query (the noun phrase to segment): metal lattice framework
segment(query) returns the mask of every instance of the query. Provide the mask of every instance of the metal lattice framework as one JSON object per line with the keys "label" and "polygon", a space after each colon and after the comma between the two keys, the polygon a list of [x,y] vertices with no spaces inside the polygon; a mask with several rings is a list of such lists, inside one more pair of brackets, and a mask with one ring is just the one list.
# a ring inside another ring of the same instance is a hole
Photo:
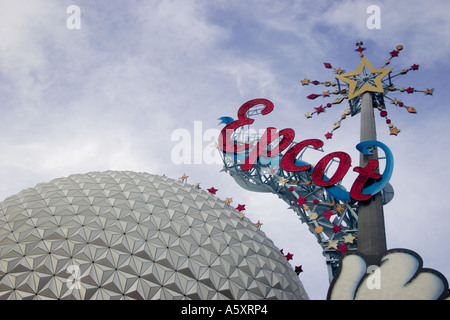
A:
{"label": "metal lattice framework", "polygon": [[[286,202],[297,215],[302,223],[306,223],[309,230],[316,238],[323,251],[326,261],[330,281],[332,280],[339,266],[339,259],[343,252],[357,250],[358,209],[355,201],[348,202],[337,199],[330,194],[325,187],[321,187],[312,183],[311,175],[313,168],[309,171],[295,172],[288,172],[282,169],[279,165],[259,163],[254,164],[251,170],[241,170],[242,157],[221,152],[225,172],[229,173],[240,186],[247,190],[255,192],[273,193]],[[236,144],[247,144],[260,138],[257,134],[251,134],[246,126],[234,132],[233,139]],[[388,202],[393,198],[393,191],[390,185],[382,192],[384,204]],[[256,106],[247,112],[247,117],[253,117],[259,115],[261,110]],[[324,173],[334,165],[332,161]],[[302,158],[304,151],[297,159]],[[345,189],[341,184],[337,187]],[[246,151],[251,152],[251,149]]]}

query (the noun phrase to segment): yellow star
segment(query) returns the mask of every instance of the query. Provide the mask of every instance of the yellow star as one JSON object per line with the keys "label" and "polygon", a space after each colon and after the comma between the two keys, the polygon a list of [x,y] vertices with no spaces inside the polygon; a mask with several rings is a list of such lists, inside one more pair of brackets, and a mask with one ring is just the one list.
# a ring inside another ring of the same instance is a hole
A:
{"label": "yellow star", "polygon": [[311,112],[307,112],[305,115],[306,118],[311,118],[312,117],[312,113]]}
{"label": "yellow star", "polygon": [[282,185],[283,186],[287,185],[285,184],[289,182],[289,179],[285,179],[284,177],[282,178],[278,181],[276,182]]}
{"label": "yellow star", "polygon": [[340,240],[328,240],[329,244],[327,248],[328,249],[338,249],[337,245],[339,241]]}
{"label": "yellow star", "polygon": [[238,215],[240,216],[239,217],[241,220],[244,219],[245,215],[246,214],[242,213]]}
{"label": "yellow star", "polygon": [[187,174],[183,174],[183,176],[179,178],[179,179],[183,182],[189,177],[185,175]]}
{"label": "yellow star", "polygon": [[262,223],[258,220],[258,222],[254,225],[258,226],[256,227],[259,228],[264,224]]}
{"label": "yellow star", "polygon": [[[348,99],[350,100],[360,95],[365,92],[376,92],[383,93],[382,79],[393,70],[384,68],[375,69],[366,57],[363,57],[359,66],[355,71],[339,75],[338,74],[335,78],[347,83],[349,86]],[[357,81],[352,79],[352,77],[362,75],[363,71],[366,66],[372,74],[380,74],[375,78],[373,80],[376,86],[374,86],[369,83],[365,83],[362,87],[357,90],[356,91]]]}
{"label": "yellow star", "polygon": [[334,72],[339,75],[340,75],[346,70],[342,70],[341,68],[339,68],[334,71]]}
{"label": "yellow star", "polygon": [[353,245],[353,241],[357,238],[355,237],[351,234],[349,232],[349,234],[343,237],[344,241],[344,243],[352,243]]}
{"label": "yellow star", "polygon": [[232,198],[226,198],[225,203],[230,204],[232,202]]}
{"label": "yellow star", "polygon": [[400,131],[397,127],[392,127],[390,130],[390,134],[393,135],[397,136]]}
{"label": "yellow star", "polygon": [[429,89],[427,88],[425,92],[426,95],[433,95],[433,90],[435,89]]}
{"label": "yellow star", "polygon": [[329,97],[330,96],[330,92],[328,91],[324,91],[322,95],[324,97],[328,96]]}
{"label": "yellow star", "polygon": [[306,79],[301,80],[302,85],[309,85],[310,80],[305,78]]}
{"label": "yellow star", "polygon": [[393,100],[392,99],[392,103],[395,105],[398,105],[400,103],[398,102],[402,102],[396,98]]}

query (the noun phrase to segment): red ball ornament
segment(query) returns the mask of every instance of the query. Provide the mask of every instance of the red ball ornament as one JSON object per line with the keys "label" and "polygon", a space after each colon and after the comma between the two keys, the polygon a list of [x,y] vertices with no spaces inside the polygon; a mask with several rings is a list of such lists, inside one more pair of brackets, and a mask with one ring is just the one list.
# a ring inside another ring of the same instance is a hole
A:
{"label": "red ball ornament", "polygon": [[383,110],[380,112],[380,116],[382,117],[386,117],[388,115],[387,111]]}

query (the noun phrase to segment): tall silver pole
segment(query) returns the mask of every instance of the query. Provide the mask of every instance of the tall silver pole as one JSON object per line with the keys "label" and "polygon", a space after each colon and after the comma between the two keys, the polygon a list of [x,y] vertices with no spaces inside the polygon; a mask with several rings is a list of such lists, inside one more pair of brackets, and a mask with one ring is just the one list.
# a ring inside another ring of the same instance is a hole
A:
{"label": "tall silver pole", "polygon": [[[379,265],[382,256],[387,250],[385,230],[383,206],[381,193],[379,193],[366,201],[359,202],[358,207],[358,251],[366,256],[366,261],[368,265]],[[377,140],[372,95],[369,91],[361,96],[361,126],[360,137],[361,141],[373,140]],[[360,154],[360,166],[364,167],[370,159],[378,159],[378,153],[375,149],[371,155]]]}

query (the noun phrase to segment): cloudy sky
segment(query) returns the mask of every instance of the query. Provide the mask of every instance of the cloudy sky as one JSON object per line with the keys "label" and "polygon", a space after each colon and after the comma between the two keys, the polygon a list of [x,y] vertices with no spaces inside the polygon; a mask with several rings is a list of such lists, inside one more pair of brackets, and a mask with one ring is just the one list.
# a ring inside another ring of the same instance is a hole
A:
{"label": "cloudy sky", "polygon": [[[321,87],[302,87],[300,81],[306,77],[323,81],[334,79],[333,71],[324,68],[323,61],[351,72],[359,65],[359,57],[354,51],[356,41],[364,41],[365,54],[376,68],[382,66],[397,44],[405,46],[389,67],[397,71],[417,63],[421,68],[395,80],[398,87],[435,88],[434,95],[396,93],[391,95],[418,109],[416,115],[388,103],[389,116],[402,133],[391,137],[383,119],[377,118],[378,138],[390,147],[396,159],[392,183],[396,196],[385,208],[385,214],[388,248],[408,248],[422,255],[425,267],[434,268],[450,278],[449,254],[447,233],[450,222],[447,190],[450,178],[448,142],[450,113],[446,94],[449,90],[450,22],[450,1],[356,1],[176,0],[83,1],[79,0],[0,0],[0,199],[6,198],[36,184],[75,173],[111,170],[143,171],[179,179],[186,172],[189,183],[199,182],[202,188],[216,187],[218,198],[233,197],[233,205],[245,204],[247,218],[264,223],[261,229],[281,248],[294,254],[292,265],[302,265],[305,271],[299,275],[311,299],[325,299],[329,284],[325,260],[315,239],[284,202],[273,195],[257,194],[240,189],[228,175],[220,171],[222,166],[211,161],[211,135],[221,129],[218,118],[224,116],[235,117],[239,106],[250,99],[265,98],[275,103],[275,110],[254,126],[295,129],[297,142],[311,137],[325,140],[323,136],[339,118],[346,106],[337,104],[316,118],[306,119],[304,114],[325,101],[305,99],[308,94],[320,92]],[[359,117],[345,120],[333,139],[325,141],[324,152],[345,151],[356,160],[358,155],[354,147],[359,141]],[[191,136],[191,160],[180,164],[173,152],[187,132]],[[370,15],[366,11],[371,4],[380,6],[381,29],[368,29],[366,22]],[[67,28],[67,8],[74,4],[80,8],[80,29]]]}

